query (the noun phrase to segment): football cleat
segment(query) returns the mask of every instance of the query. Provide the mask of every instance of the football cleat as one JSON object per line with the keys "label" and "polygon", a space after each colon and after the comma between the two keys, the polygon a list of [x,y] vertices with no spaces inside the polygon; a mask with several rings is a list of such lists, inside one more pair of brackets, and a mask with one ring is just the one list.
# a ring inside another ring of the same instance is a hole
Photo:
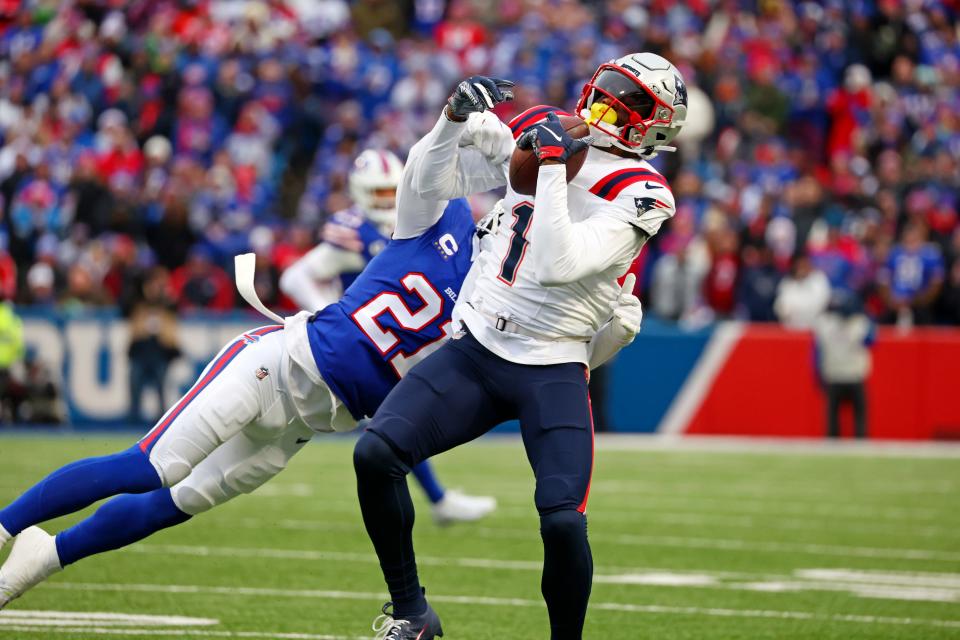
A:
{"label": "football cleat", "polygon": [[56,547],[55,538],[38,527],[28,527],[16,537],[11,552],[0,570],[0,609],[4,608],[7,604],[55,573],[62,570]]}
{"label": "football cleat", "polygon": [[396,619],[388,611],[392,606],[393,602],[387,602],[382,609],[382,614],[375,619],[372,628],[375,633],[374,640],[430,640],[444,635],[439,617],[428,603],[426,611],[422,615],[409,617],[405,619]]}
{"label": "football cleat", "polygon": [[488,515],[496,509],[497,503],[496,498],[485,496],[471,496],[456,490],[447,490],[441,500],[431,506],[434,519],[437,525],[446,526],[456,522],[469,522],[478,520]]}

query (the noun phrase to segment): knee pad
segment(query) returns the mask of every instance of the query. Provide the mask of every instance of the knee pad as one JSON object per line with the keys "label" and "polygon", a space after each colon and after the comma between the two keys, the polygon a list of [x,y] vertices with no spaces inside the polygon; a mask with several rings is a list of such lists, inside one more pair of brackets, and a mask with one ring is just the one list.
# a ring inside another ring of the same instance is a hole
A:
{"label": "knee pad", "polygon": [[233,492],[247,494],[251,493],[285,469],[287,461],[278,451],[272,456],[265,456],[261,459],[247,461],[227,470],[223,475],[225,484]]}
{"label": "knee pad", "polygon": [[178,485],[170,489],[172,500],[178,509],[191,516],[197,515],[207,511],[216,506],[216,502],[213,497],[204,494],[192,487],[182,485]]}
{"label": "knee pad", "polygon": [[374,432],[367,431],[358,439],[354,453],[354,466],[358,475],[387,475],[397,477],[404,477],[411,470],[402,461],[391,445]]}
{"label": "knee pad", "polygon": [[545,543],[556,543],[566,545],[579,543],[586,540],[586,517],[581,513],[573,509],[563,509],[540,516],[541,534]]}

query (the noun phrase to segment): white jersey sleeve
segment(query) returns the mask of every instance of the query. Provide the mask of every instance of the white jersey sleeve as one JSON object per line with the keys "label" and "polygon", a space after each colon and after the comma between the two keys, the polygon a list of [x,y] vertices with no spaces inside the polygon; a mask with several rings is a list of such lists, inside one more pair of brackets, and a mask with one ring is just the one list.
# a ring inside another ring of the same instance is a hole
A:
{"label": "white jersey sleeve", "polygon": [[328,243],[321,243],[291,265],[282,273],[279,284],[282,291],[288,296],[303,310],[316,311],[339,300],[343,290],[338,278],[343,273],[359,272],[365,267],[365,261],[361,254],[345,250]]}
{"label": "white jersey sleeve", "polygon": [[490,190],[506,184],[508,163],[514,140],[509,128],[492,115],[487,118],[473,118],[464,123],[455,123],[442,116],[432,130],[411,149],[398,190],[398,219],[394,238],[401,239],[419,236],[439,219],[449,200]]}
{"label": "white jersey sleeve", "polygon": [[628,187],[611,202],[613,212],[620,218],[628,222],[645,233],[647,237],[651,237],[657,233],[664,222],[671,218],[676,213],[675,205],[672,193],[668,188],[659,186],[656,182],[642,181]]}
{"label": "white jersey sleeve", "polygon": [[646,238],[635,232],[631,232],[634,221],[631,216],[625,215],[619,203],[612,203],[608,209],[579,222],[571,222],[567,205],[566,168],[561,165],[540,167],[532,219],[531,242],[541,247],[549,247],[548,251],[532,251],[531,255],[538,280],[543,286],[556,286],[571,283],[602,272],[621,261],[624,255],[636,255]]}

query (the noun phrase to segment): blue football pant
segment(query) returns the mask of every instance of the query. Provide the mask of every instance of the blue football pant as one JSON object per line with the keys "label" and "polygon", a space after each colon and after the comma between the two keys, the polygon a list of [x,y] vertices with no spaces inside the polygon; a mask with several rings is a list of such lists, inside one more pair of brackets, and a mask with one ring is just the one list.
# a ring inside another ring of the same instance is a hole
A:
{"label": "blue football pant", "polygon": [[393,389],[356,445],[354,458],[360,502],[365,524],[377,552],[398,616],[415,615],[425,608],[416,567],[412,538],[414,511],[404,478],[413,465],[480,436],[504,420],[519,418],[526,453],[536,478],[535,503],[541,517],[541,534],[545,550],[542,591],[547,603],[553,640],[580,639],[592,581],[592,560],[586,533],[585,513],[593,463],[593,429],[584,365],[575,363],[540,366],[515,364],[495,356],[469,335],[448,343],[417,366]]}

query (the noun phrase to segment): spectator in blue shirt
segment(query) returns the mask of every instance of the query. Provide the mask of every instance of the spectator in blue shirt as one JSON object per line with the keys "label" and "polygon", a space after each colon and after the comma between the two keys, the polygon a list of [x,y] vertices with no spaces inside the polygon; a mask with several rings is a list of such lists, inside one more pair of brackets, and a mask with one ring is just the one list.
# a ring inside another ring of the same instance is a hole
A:
{"label": "spectator in blue shirt", "polygon": [[943,257],[937,246],[927,242],[927,231],[922,223],[914,221],[905,228],[902,241],[893,248],[879,276],[881,294],[889,309],[883,320],[907,324],[929,324],[932,320],[931,309],[944,283],[945,269]]}

